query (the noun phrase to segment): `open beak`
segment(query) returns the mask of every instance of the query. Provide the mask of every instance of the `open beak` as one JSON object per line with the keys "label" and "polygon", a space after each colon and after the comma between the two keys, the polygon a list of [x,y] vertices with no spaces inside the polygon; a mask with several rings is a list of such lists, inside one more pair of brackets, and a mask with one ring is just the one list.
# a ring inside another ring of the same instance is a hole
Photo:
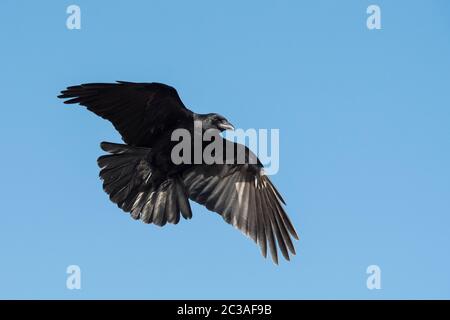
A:
{"label": "open beak", "polygon": [[227,130],[235,130],[234,126],[230,123],[227,121],[225,120],[221,122],[218,126],[220,129]]}

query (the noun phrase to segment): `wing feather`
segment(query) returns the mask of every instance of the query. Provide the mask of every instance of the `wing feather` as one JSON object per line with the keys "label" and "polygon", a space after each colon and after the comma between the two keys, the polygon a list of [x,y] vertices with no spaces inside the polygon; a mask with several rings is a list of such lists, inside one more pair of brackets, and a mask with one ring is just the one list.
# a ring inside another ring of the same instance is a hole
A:
{"label": "wing feather", "polygon": [[290,259],[289,253],[296,254],[291,237],[298,239],[296,232],[283,208],[284,201],[279,193],[258,165],[244,164],[240,165],[226,164],[213,164],[211,165],[198,165],[186,171],[183,176],[183,183],[190,198],[200,204],[204,205],[210,210],[219,213],[226,222],[232,225],[251,238],[260,246],[262,255],[266,258],[268,248],[274,262],[278,264],[278,248],[286,260]]}
{"label": "wing feather", "polygon": [[158,135],[164,132],[171,132],[181,120],[192,120],[192,112],[185,107],[174,87],[159,83],[136,83],[119,81],[115,83],[91,83],[71,86],[61,92],[59,98],[66,99],[64,104],[80,104],[97,115],[110,121],[119,132],[126,143],[135,146],[152,147],[152,143]]}

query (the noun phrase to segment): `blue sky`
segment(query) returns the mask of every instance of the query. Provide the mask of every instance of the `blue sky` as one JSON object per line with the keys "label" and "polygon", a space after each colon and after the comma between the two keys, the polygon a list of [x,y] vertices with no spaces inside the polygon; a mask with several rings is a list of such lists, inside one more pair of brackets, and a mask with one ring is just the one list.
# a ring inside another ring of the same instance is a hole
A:
{"label": "blue sky", "polygon": [[[450,125],[450,4],[446,1],[244,1],[72,1],[3,1],[0,6],[0,64],[2,157],[0,245],[0,298],[57,298],[61,299],[124,298],[196,298],[337,299],[450,298]],[[134,221],[110,202],[102,190],[96,160],[101,153],[99,141],[121,141],[111,124],[76,106],[65,106],[55,97],[65,86],[88,82],[111,82],[116,80],[165,82],[176,87],[185,103],[196,112],[219,112],[240,128],[280,128],[280,172],[272,178],[287,201],[287,209],[302,239],[296,243],[298,253],[291,262],[277,266],[262,258],[254,243],[199,205],[193,205],[194,219],[161,228]],[[81,30],[68,30],[65,25],[67,5],[79,4],[82,14]],[[82,269],[82,290],[66,289],[66,268],[73,263]],[[381,7],[382,30],[366,29],[366,8],[372,3]],[[366,289],[366,268],[374,263],[382,269],[380,290]]]}

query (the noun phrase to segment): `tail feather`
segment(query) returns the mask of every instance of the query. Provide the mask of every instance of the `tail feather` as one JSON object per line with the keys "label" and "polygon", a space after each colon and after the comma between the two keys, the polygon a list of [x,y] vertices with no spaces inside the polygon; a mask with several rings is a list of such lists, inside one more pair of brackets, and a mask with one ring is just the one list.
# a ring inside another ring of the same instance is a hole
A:
{"label": "tail feather", "polygon": [[180,218],[180,211],[182,216],[187,219],[192,218],[192,213],[184,186],[181,181],[177,177],[169,178],[161,178],[148,160],[151,149],[106,142],[101,142],[101,148],[109,154],[98,157],[98,164],[101,169],[100,176],[103,181],[103,187],[105,192],[109,195],[110,199],[126,212],[130,212],[133,219],[139,219],[146,223],[153,223],[160,226],[164,226],[167,222],[175,224],[179,222]]}

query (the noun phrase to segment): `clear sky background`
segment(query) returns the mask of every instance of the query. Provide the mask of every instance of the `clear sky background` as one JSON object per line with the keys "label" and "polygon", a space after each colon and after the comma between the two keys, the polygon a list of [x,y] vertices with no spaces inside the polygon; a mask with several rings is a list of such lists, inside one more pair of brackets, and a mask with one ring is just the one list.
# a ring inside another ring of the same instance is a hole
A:
{"label": "clear sky background", "polygon": [[[32,1],[2,0],[0,6],[1,169],[0,276],[0,298],[60,298],[64,299],[119,298],[265,298],[269,299],[326,298],[450,298],[450,1],[362,1],[229,1]],[[197,112],[219,112],[240,128],[280,128],[280,172],[271,178],[287,200],[287,209],[301,237],[296,246],[298,253],[290,263],[283,261],[277,266],[261,257],[259,247],[200,205],[193,205],[194,219],[161,228],[135,221],[111,203],[101,187],[96,160],[101,153],[99,141],[121,142],[112,125],[78,106],[66,106],[55,96],[66,86],[88,82],[111,82],[117,80],[169,83],[177,88],[185,104]],[[82,290],[66,289],[66,268],[73,263],[82,269]],[[71,4],[80,5],[82,14],[81,30],[66,29],[66,7]],[[381,6],[382,30],[367,30],[366,9],[371,3]],[[381,268],[381,290],[366,289],[366,267],[375,263]]]}

